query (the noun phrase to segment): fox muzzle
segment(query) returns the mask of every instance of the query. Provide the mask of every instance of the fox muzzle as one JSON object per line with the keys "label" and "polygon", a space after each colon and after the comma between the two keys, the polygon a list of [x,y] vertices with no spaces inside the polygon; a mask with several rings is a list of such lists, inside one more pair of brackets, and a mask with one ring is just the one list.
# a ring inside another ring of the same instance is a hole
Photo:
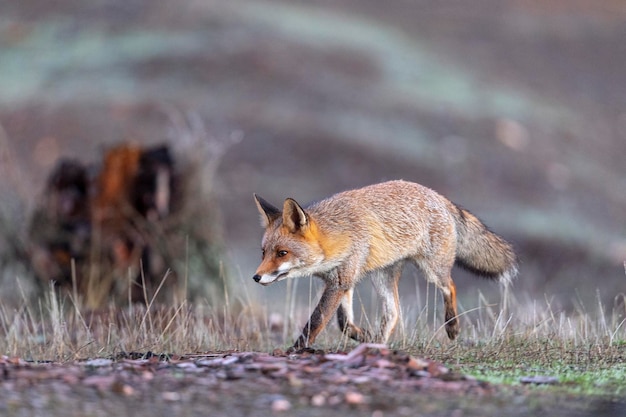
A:
{"label": "fox muzzle", "polygon": [[257,274],[253,276],[253,280],[258,283],[261,279],[261,275],[260,275]]}

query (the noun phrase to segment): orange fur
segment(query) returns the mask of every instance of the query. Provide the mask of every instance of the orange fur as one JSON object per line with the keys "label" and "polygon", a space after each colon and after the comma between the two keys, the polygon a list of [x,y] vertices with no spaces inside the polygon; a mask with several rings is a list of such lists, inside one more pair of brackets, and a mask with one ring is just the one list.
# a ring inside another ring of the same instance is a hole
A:
{"label": "orange fur", "polygon": [[326,258],[335,258],[340,256],[349,249],[351,242],[349,234],[343,233],[339,233],[331,235],[322,233],[314,220],[310,220],[310,225],[307,231],[303,235],[303,240],[307,242],[309,245],[314,244],[318,244],[321,248]]}

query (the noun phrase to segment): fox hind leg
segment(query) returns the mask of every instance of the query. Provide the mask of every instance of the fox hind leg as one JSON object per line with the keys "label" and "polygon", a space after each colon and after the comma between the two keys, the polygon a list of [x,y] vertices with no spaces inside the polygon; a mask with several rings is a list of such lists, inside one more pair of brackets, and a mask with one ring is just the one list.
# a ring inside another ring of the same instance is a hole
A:
{"label": "fox hind leg", "polygon": [[424,273],[427,280],[437,286],[442,293],[444,304],[445,329],[449,339],[453,340],[458,336],[460,329],[457,307],[456,287],[452,279],[450,274],[454,260],[447,265],[439,265],[435,267],[425,262],[416,262]]}
{"label": "fox hind leg", "polygon": [[445,328],[449,339],[454,340],[458,336],[460,329],[457,308],[456,291],[456,287],[451,278],[449,278],[447,287],[442,288],[442,292],[444,301],[445,317]]}
{"label": "fox hind leg", "polygon": [[372,282],[375,289],[382,301],[382,315],[377,336],[374,338],[379,342],[386,343],[391,335],[395,327],[400,316],[400,308],[398,286],[402,271],[403,263],[399,262],[385,270],[375,273],[372,277]]}

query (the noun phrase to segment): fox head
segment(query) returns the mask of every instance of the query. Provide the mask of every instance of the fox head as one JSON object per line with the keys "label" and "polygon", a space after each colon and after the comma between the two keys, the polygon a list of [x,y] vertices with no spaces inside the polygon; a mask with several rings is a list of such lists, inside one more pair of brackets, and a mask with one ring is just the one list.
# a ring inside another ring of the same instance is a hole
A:
{"label": "fox head", "polygon": [[261,216],[261,224],[265,231],[262,241],[262,261],[253,277],[254,281],[263,285],[267,285],[288,278],[312,275],[318,272],[321,264],[324,259],[324,254],[319,241],[319,231],[313,219],[296,201],[290,198],[285,200],[282,211],[255,194],[254,196],[256,204]]}

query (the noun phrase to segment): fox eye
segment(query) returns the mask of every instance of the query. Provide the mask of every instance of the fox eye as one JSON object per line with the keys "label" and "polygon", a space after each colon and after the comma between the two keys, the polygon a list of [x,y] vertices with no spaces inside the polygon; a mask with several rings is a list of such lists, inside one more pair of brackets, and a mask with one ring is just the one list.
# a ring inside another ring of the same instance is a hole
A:
{"label": "fox eye", "polygon": [[278,258],[286,256],[289,253],[285,250],[278,250],[276,254]]}
{"label": "fox eye", "polygon": [[266,257],[265,256],[265,249],[262,249],[262,258]]}

